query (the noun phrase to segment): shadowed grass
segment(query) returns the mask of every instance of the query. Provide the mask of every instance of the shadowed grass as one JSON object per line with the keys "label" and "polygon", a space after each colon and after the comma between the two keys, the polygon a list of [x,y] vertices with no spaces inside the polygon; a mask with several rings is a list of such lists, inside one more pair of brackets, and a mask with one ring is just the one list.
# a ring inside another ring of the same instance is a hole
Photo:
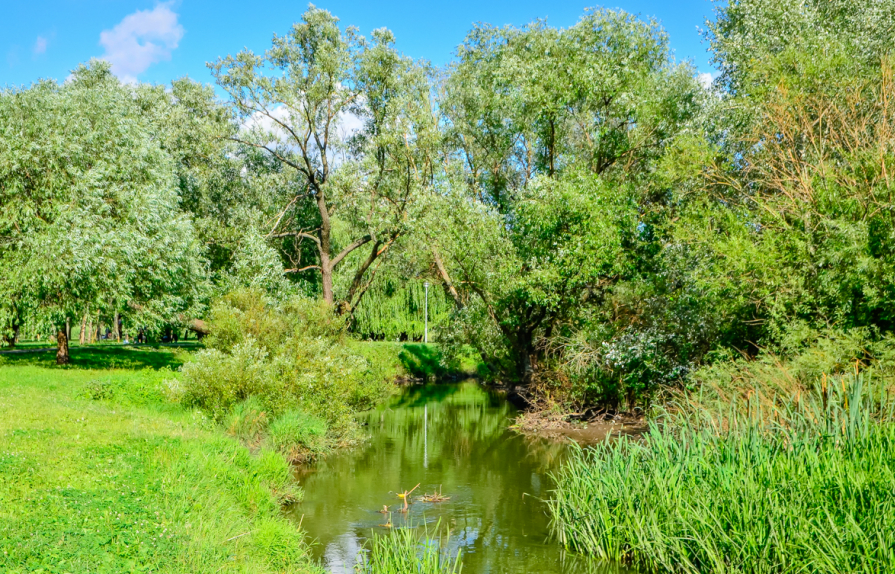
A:
{"label": "shadowed grass", "polygon": [[702,414],[692,409],[666,415],[661,424],[655,422],[642,442],[625,438],[588,451],[579,450],[558,474],[555,495],[550,504],[555,534],[566,547],[613,560],[629,560],[654,571],[705,573],[859,572],[880,574],[895,571],[895,429],[892,423],[895,403],[883,387],[870,385],[860,375],[842,377],[805,394],[768,400],[755,394],[744,402],[729,401],[726,412]]}
{"label": "shadowed grass", "polygon": [[[188,352],[198,347],[196,343],[184,343],[173,345],[122,345],[115,343],[106,343],[87,346],[70,346],[71,363],[63,368],[70,369],[138,369],[149,368],[158,370],[166,368],[175,369],[182,365],[188,356]],[[23,365],[56,368],[55,350],[28,352],[7,352],[29,350],[18,347],[12,349],[4,349],[0,356],[0,365]]]}

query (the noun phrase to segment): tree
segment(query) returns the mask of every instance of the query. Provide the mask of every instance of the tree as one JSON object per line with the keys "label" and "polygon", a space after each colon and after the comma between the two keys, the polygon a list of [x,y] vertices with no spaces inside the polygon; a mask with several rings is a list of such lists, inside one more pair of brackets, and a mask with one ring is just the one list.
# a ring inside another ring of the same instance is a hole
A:
{"label": "tree", "polygon": [[[481,203],[481,210],[451,207],[452,217],[461,217],[457,241],[438,241],[453,284],[469,310],[459,315],[491,320],[502,343],[504,358],[515,378],[532,381],[549,339],[579,329],[590,308],[605,301],[615,285],[632,277],[655,253],[661,239],[654,232],[671,198],[667,184],[656,176],[658,164],[698,113],[704,97],[689,66],[672,63],[664,33],[654,22],[642,22],[623,12],[600,10],[587,14],[572,28],[557,31],[539,21],[523,29],[478,27],[470,33],[441,88],[440,108],[445,114],[450,158],[458,167],[450,182],[466,190],[466,198]],[[471,231],[484,225],[494,227],[493,232]],[[499,352],[501,345],[489,343],[488,348]]]}
{"label": "tree", "polygon": [[9,302],[32,323],[52,326],[57,334],[59,364],[68,362],[66,323],[85,313],[110,315],[126,309],[132,324],[151,326],[167,322],[193,305],[206,278],[205,263],[188,217],[180,210],[174,166],[136,104],[133,90],[117,81],[102,61],[79,67],[63,86],[46,80],[26,89],[8,89],[0,94],[0,264],[0,301]]}
{"label": "tree", "polygon": [[[374,264],[408,228],[411,204],[429,185],[434,168],[430,148],[437,139],[425,69],[395,52],[393,35],[385,29],[375,31],[369,42],[352,29],[340,30],[337,19],[328,12],[311,6],[286,36],[274,36],[272,48],[262,56],[246,51],[220,60],[210,67],[219,86],[229,94],[231,104],[242,125],[234,141],[261,150],[290,174],[280,209],[271,222],[267,237],[280,240],[287,258],[294,264],[287,272],[318,271],[324,301],[335,304],[334,272],[356,250],[367,245],[369,255],[357,261],[354,276],[340,298],[342,311],[353,310],[364,290],[364,278]],[[303,258],[306,244],[311,243],[314,257],[311,262]]]}
{"label": "tree", "polygon": [[703,207],[680,222],[681,237],[700,254],[702,262],[691,271],[701,291],[717,299],[729,311],[739,315],[741,325],[749,325],[749,333],[727,343],[738,348],[759,345],[787,353],[824,329],[868,329],[881,334],[895,327],[892,306],[892,193],[888,175],[892,168],[892,90],[890,54],[895,26],[895,3],[848,0],[829,2],[771,2],[748,0],[723,6],[709,33],[715,60],[723,72],[718,84],[725,89],[708,133],[720,154],[710,165]]}

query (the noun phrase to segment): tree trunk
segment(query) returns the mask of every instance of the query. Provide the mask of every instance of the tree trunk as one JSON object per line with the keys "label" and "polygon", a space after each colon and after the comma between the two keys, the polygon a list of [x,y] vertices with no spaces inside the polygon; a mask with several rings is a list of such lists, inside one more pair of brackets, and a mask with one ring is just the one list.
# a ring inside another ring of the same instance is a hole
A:
{"label": "tree trunk", "polygon": [[57,365],[64,365],[70,362],[68,339],[65,329],[59,329],[57,335],[57,348],[56,361]]}
{"label": "tree trunk", "polygon": [[334,304],[333,278],[333,269],[331,268],[329,254],[321,251],[321,275],[324,301],[331,305]]}
{"label": "tree trunk", "polygon": [[80,325],[79,338],[79,343],[82,347],[86,341],[85,339],[87,331],[86,332],[87,326],[87,315],[85,314],[82,318]]}
{"label": "tree trunk", "polygon": [[66,344],[66,346],[71,337],[71,326],[70,319],[66,317],[65,326]]}
{"label": "tree trunk", "polygon": [[120,315],[116,312],[114,316],[114,335],[116,342],[120,343],[121,339],[120,326]]}
{"label": "tree trunk", "polygon": [[19,326],[16,324],[12,324],[12,334],[3,336],[5,343],[10,347],[14,347],[18,343],[19,335]]}
{"label": "tree trunk", "polygon": [[[316,202],[321,220],[318,236],[318,246],[320,257],[321,276],[322,282],[324,300],[330,305],[334,305],[333,278],[334,266],[331,262],[332,255],[331,236],[331,223],[329,217],[329,209],[327,205],[325,192],[319,186],[315,186],[316,198]],[[326,182],[325,175],[322,181]]]}
{"label": "tree trunk", "polygon": [[436,248],[433,245],[432,250],[436,266],[448,292],[454,301],[457,309],[462,309],[463,305],[461,298],[452,281],[449,275],[441,257]]}

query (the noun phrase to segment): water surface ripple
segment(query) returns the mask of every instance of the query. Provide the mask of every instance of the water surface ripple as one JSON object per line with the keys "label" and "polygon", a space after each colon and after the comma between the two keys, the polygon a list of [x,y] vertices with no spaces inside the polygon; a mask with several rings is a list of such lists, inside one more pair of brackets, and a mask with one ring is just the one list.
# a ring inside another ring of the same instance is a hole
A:
{"label": "water surface ripple", "polygon": [[[547,511],[541,499],[549,496],[552,485],[548,474],[561,462],[568,446],[551,440],[526,438],[507,430],[517,410],[499,395],[473,382],[409,386],[385,405],[361,416],[370,439],[361,446],[332,456],[296,471],[305,492],[304,501],[289,511],[315,541],[314,551],[327,569],[336,574],[352,574],[358,552],[373,530],[384,532],[389,516],[379,512],[386,504],[391,511],[391,522],[398,527],[409,521],[416,525],[441,521],[443,532],[449,531],[442,548],[453,555],[462,550],[465,574],[561,573],[616,574],[632,571],[595,563],[565,551],[549,537]],[[413,497],[438,490],[451,500],[439,503],[414,502],[406,515],[399,512],[402,502],[395,494],[418,485]]]}

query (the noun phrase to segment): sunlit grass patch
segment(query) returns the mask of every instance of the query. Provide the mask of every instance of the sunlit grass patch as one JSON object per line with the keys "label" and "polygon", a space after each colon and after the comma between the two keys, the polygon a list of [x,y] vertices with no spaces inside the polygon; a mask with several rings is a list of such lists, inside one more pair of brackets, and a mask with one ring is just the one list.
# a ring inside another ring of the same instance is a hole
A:
{"label": "sunlit grass patch", "polygon": [[[137,371],[66,369],[0,365],[0,572],[43,572],[314,572],[299,530],[280,515],[280,503],[301,498],[284,457],[267,450],[252,454],[234,438],[227,437],[200,413],[156,401],[158,394],[131,401],[133,391],[162,386],[165,373],[150,368]],[[105,381],[112,392],[95,400],[96,381]]]}

